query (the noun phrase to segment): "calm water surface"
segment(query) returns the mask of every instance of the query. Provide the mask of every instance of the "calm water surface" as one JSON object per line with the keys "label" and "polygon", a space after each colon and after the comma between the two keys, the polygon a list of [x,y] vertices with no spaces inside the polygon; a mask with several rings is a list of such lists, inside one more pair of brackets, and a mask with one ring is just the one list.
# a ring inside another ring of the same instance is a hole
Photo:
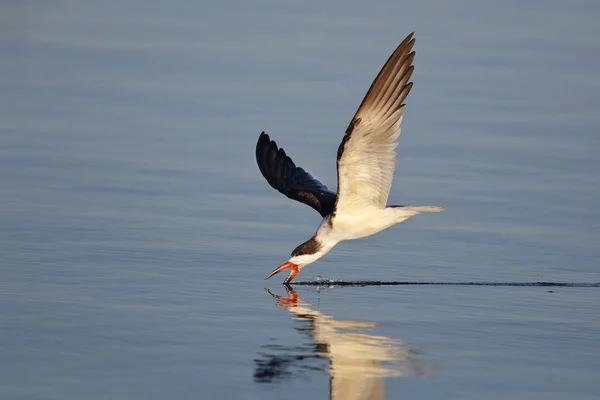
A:
{"label": "calm water surface", "polygon": [[[600,281],[600,113],[600,4],[594,1],[422,2],[255,2],[74,2],[7,1],[0,10],[0,399],[39,399],[598,399],[600,395],[600,288],[592,286]],[[301,166],[335,188],[335,153],[344,130],[374,76],[396,45],[412,30],[417,31],[415,86],[409,98],[390,203],[445,205],[447,212],[419,216],[373,237],[341,244],[323,259],[303,270],[298,280],[321,281],[320,285],[297,285],[288,293],[278,279],[262,280],[298,244],[312,236],[320,217],[308,207],[291,202],[267,186],[254,163],[254,144],[261,130],[269,132]],[[523,283],[545,281],[575,284],[563,287],[446,285],[340,286],[334,282],[363,280],[394,282]]]}

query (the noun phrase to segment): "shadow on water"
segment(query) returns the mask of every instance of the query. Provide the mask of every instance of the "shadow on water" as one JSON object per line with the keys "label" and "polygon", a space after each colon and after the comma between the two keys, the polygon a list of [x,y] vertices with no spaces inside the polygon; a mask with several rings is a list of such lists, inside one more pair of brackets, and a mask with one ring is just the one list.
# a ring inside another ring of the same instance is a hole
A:
{"label": "shadow on water", "polygon": [[270,344],[263,346],[259,356],[255,361],[254,380],[258,383],[278,383],[290,378],[302,377],[306,378],[311,371],[329,373],[329,399],[385,399],[385,388],[384,377],[403,377],[428,374],[433,369],[429,362],[416,359],[418,352],[408,348],[401,340],[365,333],[377,325],[373,322],[345,321],[337,320],[314,309],[309,304],[302,301],[291,287],[285,286],[289,296],[283,297],[272,293],[266,289],[267,293],[277,300],[277,305],[286,309],[294,320],[302,322],[301,326],[295,328],[300,334],[308,336],[309,343],[289,346]]}
{"label": "shadow on water", "polygon": [[600,283],[595,282],[591,283],[555,282],[548,282],[544,281],[536,282],[438,282],[416,281],[348,281],[326,280],[316,280],[314,281],[294,281],[292,285],[305,286],[345,286],[350,287],[373,286],[488,286],[511,287],[562,287],[585,288],[600,288]]}

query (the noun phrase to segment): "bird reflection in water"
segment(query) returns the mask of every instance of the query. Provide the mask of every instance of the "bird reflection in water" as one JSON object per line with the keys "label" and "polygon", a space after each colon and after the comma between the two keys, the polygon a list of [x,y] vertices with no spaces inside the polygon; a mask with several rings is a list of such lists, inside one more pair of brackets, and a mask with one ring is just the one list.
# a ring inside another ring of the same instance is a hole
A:
{"label": "bird reflection in water", "polygon": [[278,301],[277,305],[287,309],[295,320],[304,322],[308,324],[297,329],[299,332],[310,336],[310,344],[292,346],[270,345],[263,346],[261,358],[255,360],[256,366],[254,373],[255,381],[261,383],[275,383],[286,378],[305,376],[312,371],[324,371],[330,374],[330,399],[385,399],[385,388],[384,377],[403,377],[426,374],[429,369],[427,362],[415,359],[416,352],[408,348],[401,340],[365,333],[376,326],[374,322],[340,321],[313,309],[309,304],[300,300],[296,292],[287,285],[288,298],[265,291]]}

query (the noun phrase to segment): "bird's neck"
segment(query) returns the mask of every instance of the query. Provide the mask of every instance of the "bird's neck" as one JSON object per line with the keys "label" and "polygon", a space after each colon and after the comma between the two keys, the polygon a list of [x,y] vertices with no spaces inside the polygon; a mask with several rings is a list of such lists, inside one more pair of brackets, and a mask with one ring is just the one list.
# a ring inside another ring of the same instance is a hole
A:
{"label": "bird's neck", "polygon": [[328,253],[338,242],[340,241],[336,239],[332,228],[328,221],[324,221],[320,226],[313,238],[313,239],[319,243],[319,249],[318,253],[321,257]]}

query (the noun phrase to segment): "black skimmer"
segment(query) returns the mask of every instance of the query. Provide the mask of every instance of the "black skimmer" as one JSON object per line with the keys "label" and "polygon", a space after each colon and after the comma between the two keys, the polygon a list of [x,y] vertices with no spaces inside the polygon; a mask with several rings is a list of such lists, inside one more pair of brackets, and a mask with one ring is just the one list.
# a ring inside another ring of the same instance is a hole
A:
{"label": "black skimmer", "polygon": [[263,131],[259,137],[256,149],[257,163],[262,174],[271,186],[288,197],[310,206],[320,213],[323,219],[315,234],[311,238],[294,249],[289,260],[271,272],[265,279],[285,270],[292,269],[284,283],[289,284],[302,268],[325,255],[340,241],[357,239],[372,235],[423,212],[439,212],[445,209],[437,206],[386,206],[393,178],[398,140],[405,106],[404,102],[413,85],[409,80],[414,70],[412,63],[415,56],[413,32],[403,40],[387,61],[373,82],[348,127],[337,152],[337,194],[295,164],[277,144]]}

